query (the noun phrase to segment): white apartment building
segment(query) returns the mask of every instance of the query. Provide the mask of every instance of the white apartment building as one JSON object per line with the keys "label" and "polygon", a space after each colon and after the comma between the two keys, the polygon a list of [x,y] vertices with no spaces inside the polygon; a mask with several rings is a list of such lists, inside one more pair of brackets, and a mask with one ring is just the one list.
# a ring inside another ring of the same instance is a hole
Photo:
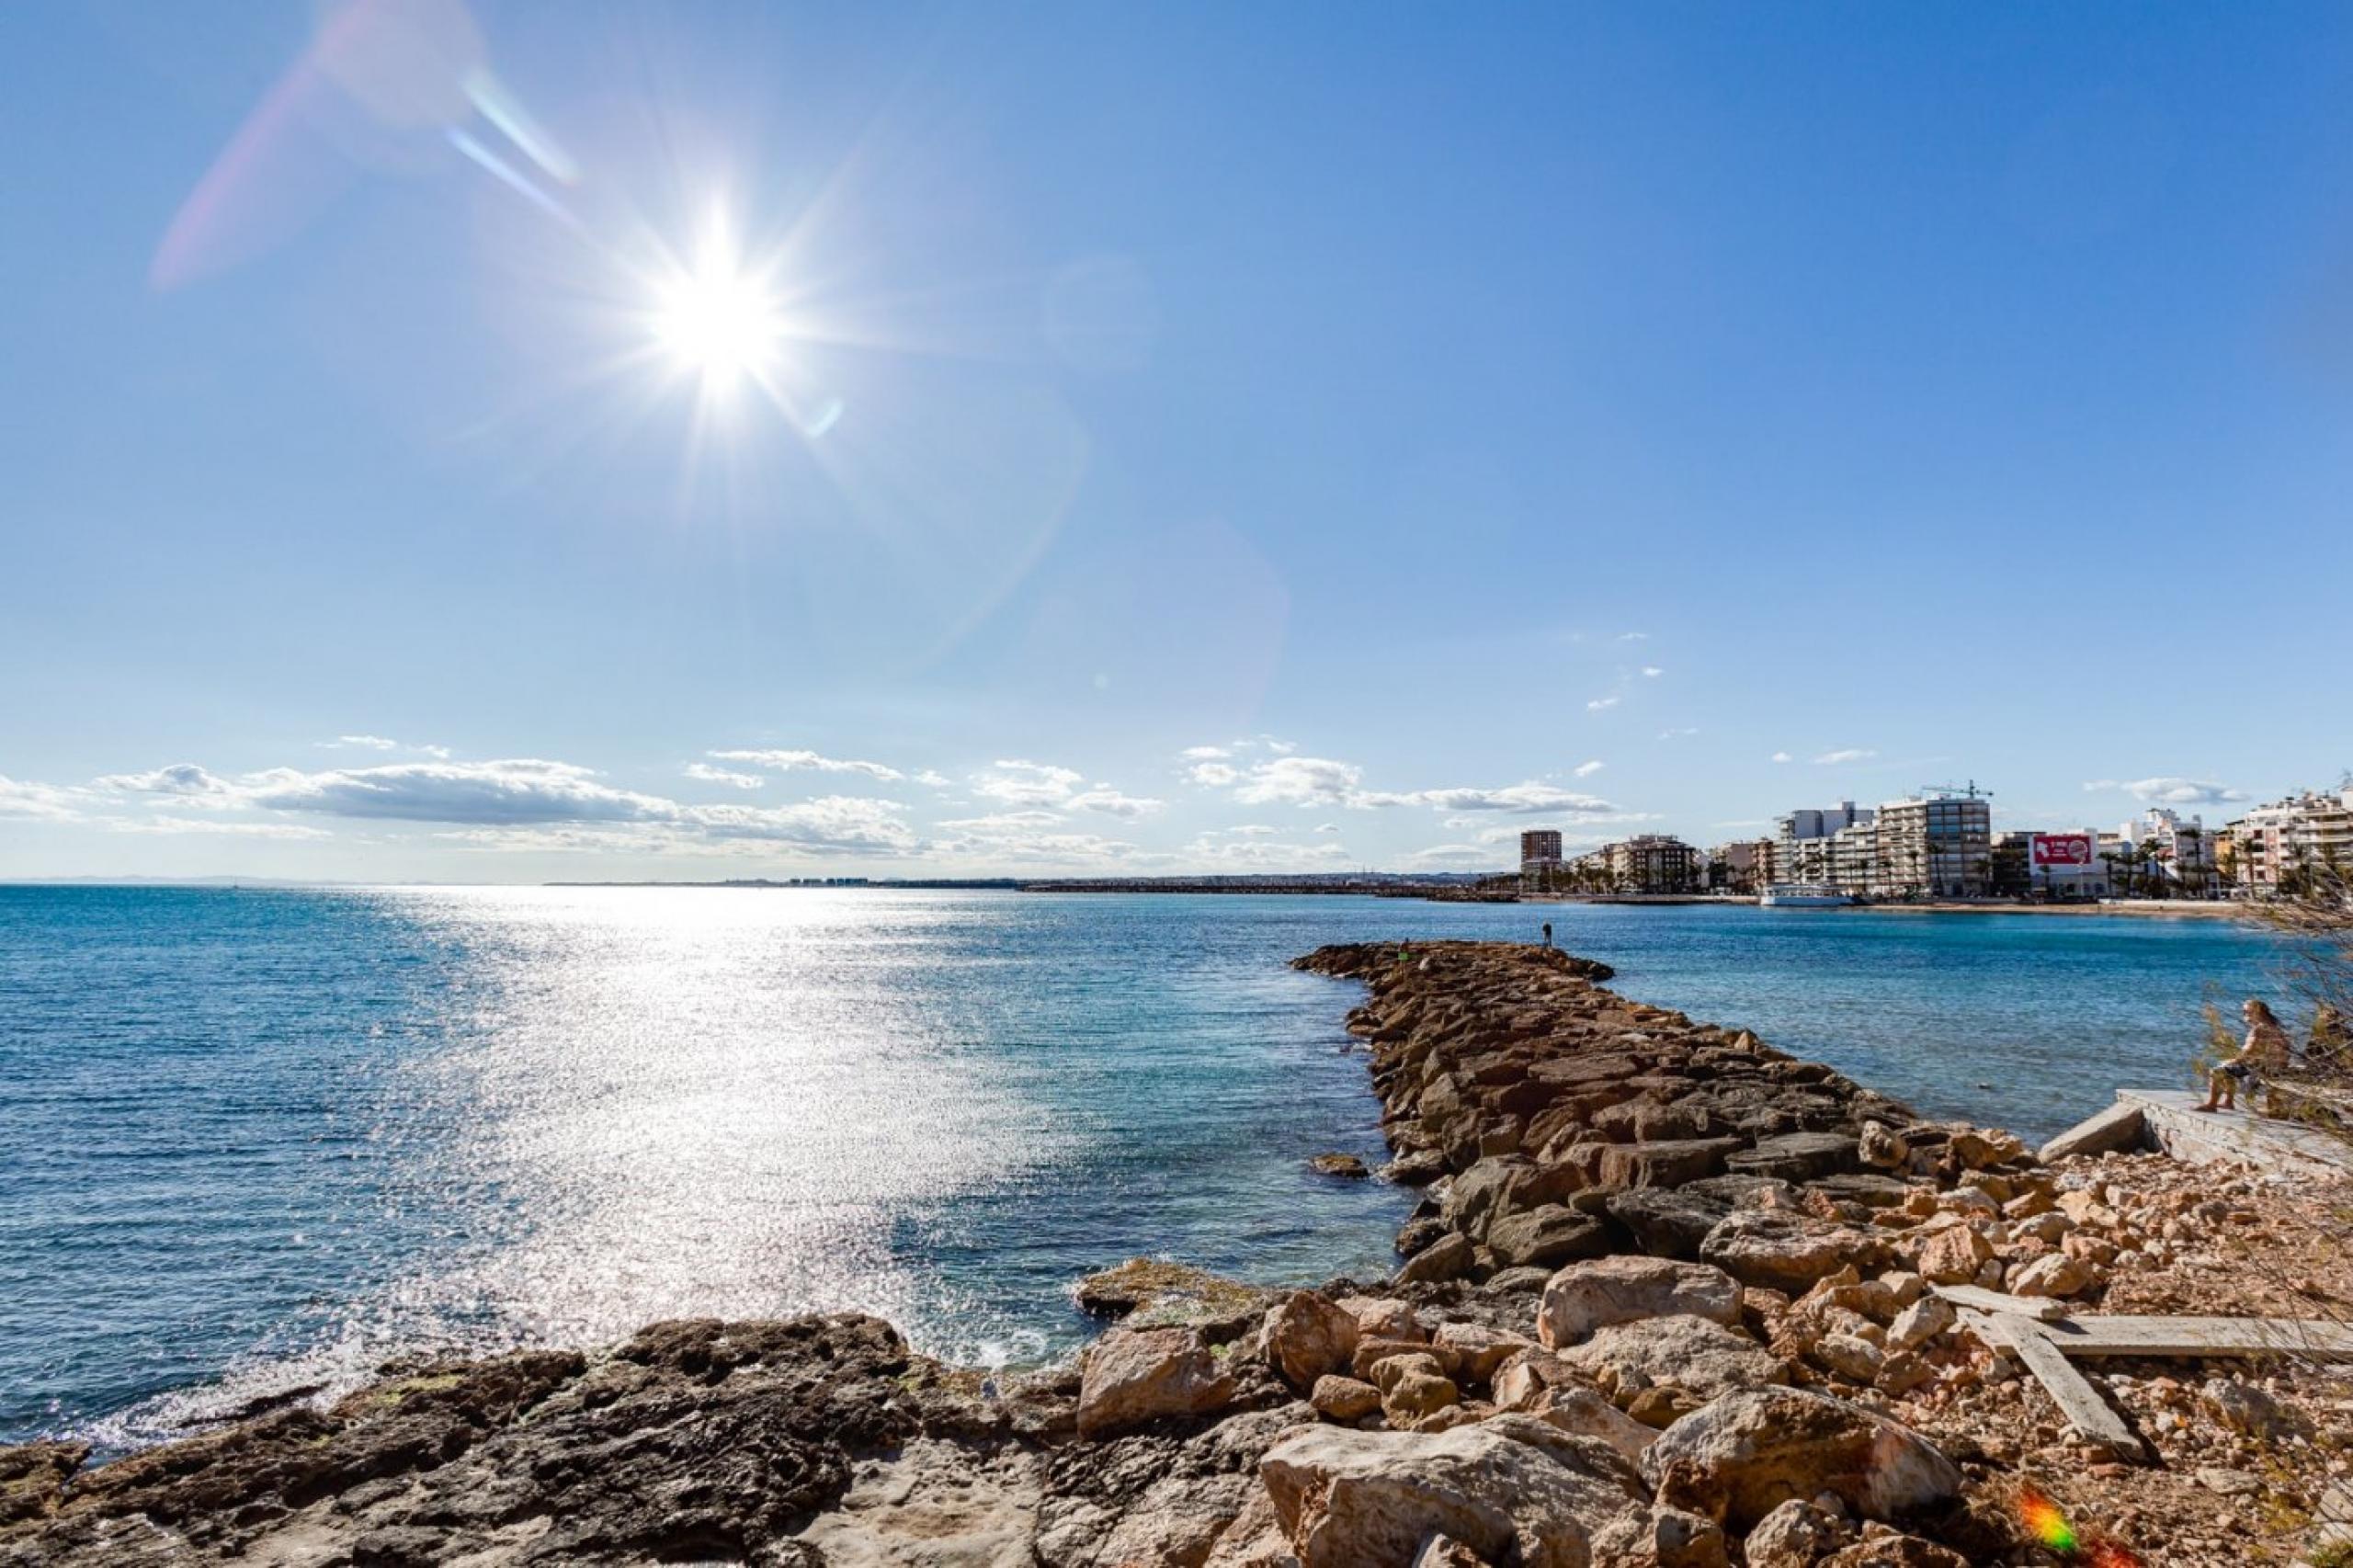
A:
{"label": "white apartment building", "polygon": [[2245,817],[2229,824],[2235,878],[2244,888],[2263,896],[2279,892],[2283,876],[2331,867],[2353,871],[2353,786],[2333,793],[2309,791],[2254,809]]}
{"label": "white apartment building", "polygon": [[1876,819],[1882,892],[1894,896],[1980,897],[1991,892],[1992,875],[1991,801],[1975,793],[1941,793],[1882,803]]}

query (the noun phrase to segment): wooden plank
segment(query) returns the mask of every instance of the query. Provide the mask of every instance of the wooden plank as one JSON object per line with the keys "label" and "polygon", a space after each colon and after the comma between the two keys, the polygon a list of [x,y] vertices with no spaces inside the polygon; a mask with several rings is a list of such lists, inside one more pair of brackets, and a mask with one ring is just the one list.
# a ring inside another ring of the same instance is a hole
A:
{"label": "wooden plank", "polygon": [[2202,1357],[2285,1355],[2330,1359],[2353,1359],[2353,1327],[2324,1320],[2100,1314],[2074,1317],[2047,1326],[2048,1337],[2069,1356]]}
{"label": "wooden plank", "polygon": [[2068,1315],[2064,1302],[2052,1299],[2019,1297],[1969,1285],[1932,1285],[1928,1288],[1936,1294],[1957,1306],[1970,1308],[1983,1312],[2021,1316],[2039,1321],[2054,1321]]}
{"label": "wooden plank", "polygon": [[2077,1434],[2091,1443],[2121,1458],[2139,1460],[2146,1456],[2140,1439],[2068,1359],[2042,1324],[2015,1315],[1971,1313],[1972,1330],[2006,1343],[2050,1396]]}

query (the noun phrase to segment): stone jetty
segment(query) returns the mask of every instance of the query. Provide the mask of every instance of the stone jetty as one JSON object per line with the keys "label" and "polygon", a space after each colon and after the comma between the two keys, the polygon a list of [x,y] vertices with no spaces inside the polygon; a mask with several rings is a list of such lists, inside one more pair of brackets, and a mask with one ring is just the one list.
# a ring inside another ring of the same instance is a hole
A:
{"label": "stone jetty", "polygon": [[[1366,988],[1347,1027],[1365,1045],[1393,1158],[1379,1175],[1420,1190],[1392,1278],[1277,1290],[1142,1258],[1074,1284],[1076,1302],[1111,1324],[1073,1364],[1015,1376],[953,1368],[915,1354],[888,1324],[863,1316],[655,1324],[622,1346],[387,1367],[381,1381],[328,1404],[299,1403],[98,1466],[71,1442],[0,1449],[0,1565],[267,1563],[278,1568],[498,1568],[502,1564],[1027,1565],[1063,1568],[1953,1568],[1993,1562],[2262,1561],[2226,1529],[2233,1511],[2316,1509],[2341,1462],[2295,1378],[2130,1362],[2106,1391],[2152,1445],[2135,1466],[2067,1435],[1989,1324],[2176,1293],[2188,1308],[2236,1263],[2239,1298],[2265,1311],[2230,1244],[2247,1217],[2284,1214],[2270,1188],[2210,1169],[2182,1183],[2154,1156],[2101,1153],[2045,1164],[2008,1134],[1936,1120],[1753,1037],[1616,995],[1607,968],[1545,948],[1447,942],[1326,947],[1299,964]],[[2024,1533],[2022,1500],[2072,1511],[2070,1557]],[[2314,1274],[2289,1289],[2327,1295],[2347,1285]]]}

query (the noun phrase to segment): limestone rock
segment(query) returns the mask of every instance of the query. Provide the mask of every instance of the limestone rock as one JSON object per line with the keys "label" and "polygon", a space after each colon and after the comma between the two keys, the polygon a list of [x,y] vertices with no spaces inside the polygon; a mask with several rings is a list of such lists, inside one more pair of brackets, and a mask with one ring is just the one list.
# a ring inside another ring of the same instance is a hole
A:
{"label": "limestone rock", "polygon": [[1593,1544],[1594,1568],[1726,1568],[1729,1562],[1724,1530],[1712,1519],[1667,1506],[1655,1506],[1642,1514],[1609,1525],[1596,1534]]}
{"label": "limestone rock", "polygon": [[2079,1295],[2097,1283],[2097,1275],[2092,1266],[2063,1252],[2046,1254],[2027,1263],[2009,1278],[2010,1292],[2018,1296],[2064,1298]]}
{"label": "limestone rock", "polygon": [[1956,1551],[1912,1535],[1891,1534],[1855,1542],[1822,1559],[1817,1568],[1972,1568],[1968,1559]]}
{"label": "limestone rock", "polygon": [[1472,1424],[1435,1435],[1360,1432],[1329,1426],[1289,1437],[1266,1453],[1259,1469],[1279,1523],[1302,1568],[1411,1568],[1427,1540],[1443,1533],[1490,1562],[1514,1561],[1527,1568],[1585,1568],[1593,1534],[1638,1508],[1621,1484],[1564,1453],[1541,1449]]}
{"label": "limestone rock", "polygon": [[1439,1282],[1461,1278],[1471,1270],[1476,1259],[1476,1247],[1468,1236],[1457,1232],[1449,1234],[1417,1253],[1397,1270],[1394,1278],[1400,1283],[1418,1283]]}
{"label": "limestone rock", "polygon": [[1505,1360],[1531,1346],[1532,1342],[1523,1335],[1471,1323],[1445,1323],[1438,1327],[1432,1339],[1456,1374],[1476,1382],[1487,1382]]}
{"label": "limestone rock", "polygon": [[1428,1337],[1412,1305],[1394,1297],[1341,1297],[1335,1304],[1356,1320],[1361,1338],[1388,1340],[1420,1340]]}
{"label": "limestone rock", "polygon": [[1607,1252],[1611,1242],[1605,1223],[1563,1205],[1553,1204],[1505,1215],[1489,1225],[1487,1243],[1498,1262],[1508,1267],[1555,1266],[1574,1259],[1597,1256]]}
{"label": "limestone rock", "polygon": [[1994,1260],[1993,1248],[1983,1234],[1972,1225],[1965,1222],[1950,1224],[1930,1235],[1920,1244],[1916,1264],[1918,1273],[1936,1284],[1962,1284],[1974,1282],[1985,1264]]}
{"label": "limestone rock", "polygon": [[1607,1390],[1632,1390],[1661,1383],[1681,1388],[1705,1402],[1738,1391],[1783,1382],[1787,1376],[1779,1361],[1754,1341],[1715,1321],[1687,1313],[1607,1325],[1594,1332],[1583,1344],[1555,1352],[1563,1361],[1593,1376]]}
{"label": "limestone rock", "polygon": [[1697,1259],[1703,1239],[1732,1210],[1731,1202],[1706,1197],[1685,1188],[1672,1190],[1646,1188],[1613,1193],[1605,1199],[1608,1214],[1633,1235],[1644,1253],[1680,1259]]}
{"label": "limestone rock", "polygon": [[1809,1568],[1835,1550],[1845,1533],[1840,1519],[1811,1502],[1793,1498],[1772,1508],[1750,1530],[1742,1544],[1746,1568]]}
{"label": "limestone rock", "polygon": [[1345,1376],[1328,1375],[1317,1379],[1310,1396],[1313,1408],[1325,1418],[1345,1424],[1357,1422],[1379,1410],[1381,1401],[1381,1391],[1372,1384]]}
{"label": "limestone rock", "polygon": [[1849,1229],[1797,1214],[1760,1210],[1735,1210],[1711,1231],[1699,1248],[1701,1260],[1723,1270],[1743,1283],[1802,1294],[1816,1281],[1850,1265],[1862,1268],[1876,1259],[1881,1245],[1877,1240]]}
{"label": "limestone rock", "polygon": [[1548,1347],[1579,1344],[1599,1327],[1647,1318],[1688,1314],[1733,1326],[1740,1321],[1740,1283],[1712,1266],[1648,1256],[1619,1256],[1572,1264],[1557,1272],[1547,1284],[1539,1310],[1537,1336]]}
{"label": "limestone rock", "polygon": [[1888,1346],[1900,1351],[1915,1349],[1949,1329],[1958,1319],[1951,1304],[1939,1296],[1926,1294],[1919,1297],[1899,1312],[1888,1330]]}
{"label": "limestone rock", "polygon": [[1259,1340],[1260,1354],[1295,1388],[1303,1391],[1313,1388],[1318,1379],[1348,1367],[1359,1339],[1358,1319],[1333,1302],[1311,1291],[1300,1290],[1284,1297],[1265,1317]]}
{"label": "limestone rock", "polygon": [[1656,1480],[1679,1464],[1726,1507],[1731,1520],[1752,1527],[1787,1500],[1814,1498],[1828,1491],[1865,1517],[1889,1519],[1950,1500],[1961,1487],[1961,1473],[1945,1455],[1916,1432],[1855,1404],[1798,1389],[1774,1388],[1732,1393],[1684,1417],[1665,1431],[1643,1459],[1644,1473]]}
{"label": "limestone rock", "polygon": [[1858,1142],[1858,1156],[1864,1165],[1882,1170],[1902,1168],[1909,1158],[1910,1145],[1901,1135],[1877,1120],[1866,1120]]}
{"label": "limestone rock", "polygon": [[1087,1437],[1127,1429],[1164,1417],[1198,1415],[1222,1408],[1232,1400],[1235,1384],[1198,1333],[1188,1328],[1114,1330],[1092,1347],[1086,1358],[1077,1414],[1077,1431]]}
{"label": "limestone rock", "polygon": [[1725,1164],[1731,1172],[1801,1183],[1818,1177],[1853,1171],[1859,1164],[1858,1142],[1851,1134],[1825,1131],[1798,1131],[1760,1139],[1750,1150],[1731,1155]]}
{"label": "limestone rock", "polygon": [[1362,1160],[1356,1155],[1343,1153],[1327,1153],[1313,1157],[1308,1163],[1310,1169],[1318,1174],[1344,1179],[1359,1180],[1367,1178],[1370,1174]]}

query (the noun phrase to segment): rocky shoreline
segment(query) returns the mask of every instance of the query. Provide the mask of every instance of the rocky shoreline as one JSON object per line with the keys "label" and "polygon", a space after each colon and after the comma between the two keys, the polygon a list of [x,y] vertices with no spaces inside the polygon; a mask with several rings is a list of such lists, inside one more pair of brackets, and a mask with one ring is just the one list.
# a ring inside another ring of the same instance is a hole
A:
{"label": "rocky shoreline", "polygon": [[[2278,1473],[2249,1483],[2310,1512],[2345,1460],[2310,1388],[2287,1376],[2188,1382],[2135,1364],[2113,1390],[2161,1460],[2138,1471],[2072,1443],[2033,1403],[2002,1346],[1983,1342],[1932,1285],[2053,1299],[2154,1298],[2246,1267],[2235,1217],[2284,1214],[2283,1199],[2244,1177],[2174,1181],[2143,1156],[2081,1156],[2045,1165],[2008,1134],[1928,1120],[1820,1065],[1603,989],[1607,968],[1538,947],[1443,942],[1324,948],[1299,966],[1367,986],[1348,1028],[1365,1043],[1393,1159],[1381,1175],[1424,1189],[1392,1280],[1276,1291],[1142,1259],[1082,1282],[1080,1304],[1117,1322],[1074,1365],[1017,1377],[952,1368],[915,1354],[887,1324],[857,1315],[654,1324],[620,1346],[404,1365],[324,1409],[298,1404],[92,1468],[80,1444],[0,1449],[0,1565],[237,1562],[286,1568],[653,1562],[1334,1568],[1959,1565],[1996,1562],[2262,1561],[2206,1504],[2165,1479],[2169,1465],[2260,1452]],[[2030,1528],[2036,1506],[2101,1510],[2064,1552]],[[2345,1291],[2325,1263],[2295,1290]]]}

